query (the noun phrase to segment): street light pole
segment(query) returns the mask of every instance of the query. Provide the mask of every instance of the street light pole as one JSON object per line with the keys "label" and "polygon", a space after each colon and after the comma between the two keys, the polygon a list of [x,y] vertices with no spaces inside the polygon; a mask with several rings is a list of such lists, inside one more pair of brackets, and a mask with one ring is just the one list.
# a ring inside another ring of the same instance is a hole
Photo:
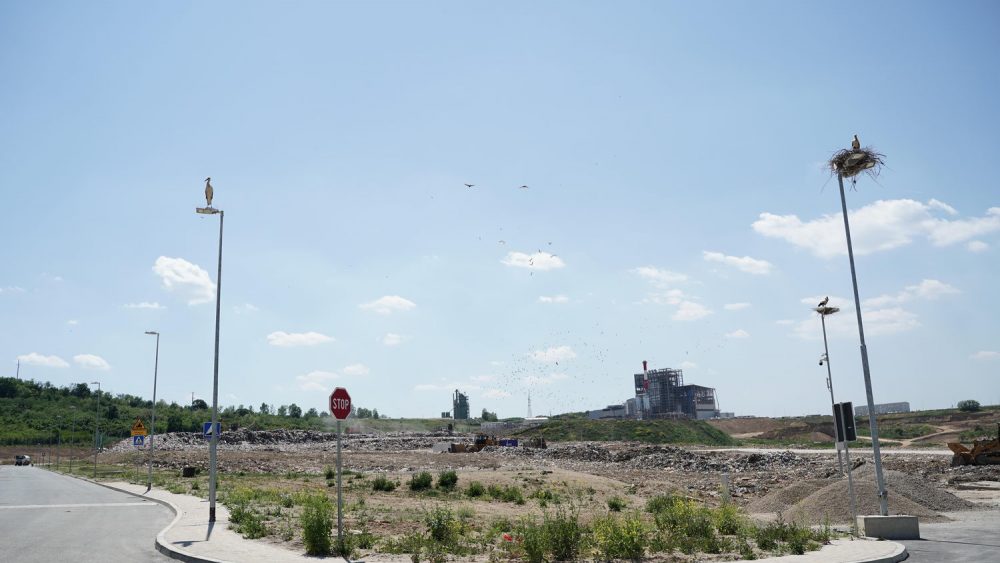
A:
{"label": "street light pole", "polygon": [[154,451],[155,421],[156,397],[158,366],[158,353],[160,334],[156,331],[146,331],[145,334],[156,336],[156,343],[154,363],[154,378],[153,397],[150,434],[150,440],[148,445],[149,451],[147,482],[147,492],[151,491],[152,479],[152,471]]}
{"label": "street light pole", "polygon": [[[820,364],[826,363],[828,375],[826,383],[831,396],[831,407],[833,410],[835,403],[832,381],[832,376],[827,339],[827,335],[825,327],[825,316],[836,313],[841,309],[837,307],[820,306],[813,309],[820,314],[823,334],[824,348],[824,354]],[[838,465],[842,475],[844,472],[843,463],[840,449],[838,448],[837,453]],[[836,426],[836,420],[834,421],[835,433],[834,431],[835,439],[840,438],[839,434],[839,430]]]}
{"label": "street light pole", "polygon": [[196,208],[196,212],[200,214],[219,215],[220,219],[217,283],[216,309],[215,344],[213,384],[213,395],[211,429],[209,457],[210,470],[209,485],[209,522],[216,522],[216,489],[218,432],[216,431],[218,424],[218,386],[221,292],[223,233],[224,211],[211,207],[211,197],[207,187],[205,196],[209,198],[207,208]]}
{"label": "street light pole", "polygon": [[852,279],[856,313],[860,340],[860,349],[869,415],[869,420],[875,467],[876,478],[881,516],[888,516],[887,492],[883,475],[876,417],[871,381],[868,356],[863,329],[863,325],[856,272],[843,179],[843,175],[838,169],[838,179]]}
{"label": "street light pole", "polygon": [[94,469],[93,476],[95,480],[97,476],[97,457],[99,446],[99,410],[100,388],[100,382],[95,381],[90,383],[98,385],[98,391],[96,397],[95,422],[95,440],[94,463]]}

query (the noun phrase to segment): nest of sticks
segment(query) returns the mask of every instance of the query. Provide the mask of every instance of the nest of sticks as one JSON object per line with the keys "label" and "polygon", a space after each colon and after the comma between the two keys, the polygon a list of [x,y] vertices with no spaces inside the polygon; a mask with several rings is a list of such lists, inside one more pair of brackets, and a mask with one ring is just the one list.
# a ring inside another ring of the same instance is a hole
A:
{"label": "nest of sticks", "polygon": [[865,172],[874,179],[878,176],[884,163],[884,155],[869,147],[858,149],[844,149],[835,153],[828,162],[832,174],[839,174],[845,178],[849,178]]}

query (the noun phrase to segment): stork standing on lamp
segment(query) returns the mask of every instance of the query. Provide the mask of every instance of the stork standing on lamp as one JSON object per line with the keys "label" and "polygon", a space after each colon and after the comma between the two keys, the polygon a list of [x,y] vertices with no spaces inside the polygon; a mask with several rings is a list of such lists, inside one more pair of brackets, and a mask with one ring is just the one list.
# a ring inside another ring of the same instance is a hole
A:
{"label": "stork standing on lamp", "polygon": [[207,207],[212,208],[212,201],[214,194],[214,190],[210,182],[211,178],[207,177],[205,181],[206,182],[205,189],[205,195],[207,203]]}

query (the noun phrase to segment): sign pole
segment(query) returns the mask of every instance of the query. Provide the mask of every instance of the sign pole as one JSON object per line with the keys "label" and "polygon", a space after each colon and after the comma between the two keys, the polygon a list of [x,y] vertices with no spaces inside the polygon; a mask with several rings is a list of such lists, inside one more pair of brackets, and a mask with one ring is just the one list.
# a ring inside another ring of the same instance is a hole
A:
{"label": "sign pole", "polygon": [[339,418],[337,421],[337,488],[338,528],[338,551],[343,544],[342,523],[342,482],[341,459],[341,422]]}

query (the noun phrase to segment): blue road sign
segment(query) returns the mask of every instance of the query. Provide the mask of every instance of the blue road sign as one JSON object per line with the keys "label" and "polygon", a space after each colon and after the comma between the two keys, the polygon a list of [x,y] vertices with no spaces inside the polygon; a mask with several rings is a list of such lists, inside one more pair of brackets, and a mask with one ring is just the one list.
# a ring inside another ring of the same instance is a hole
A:
{"label": "blue road sign", "polygon": [[[211,439],[212,435],[211,426],[212,426],[211,422],[203,422],[203,437],[207,439]],[[221,435],[221,422],[216,422],[216,431],[218,435]]]}
{"label": "blue road sign", "polygon": [[144,446],[144,442],[145,436],[141,435],[135,435],[137,436],[132,436],[133,441],[133,445],[137,447],[142,447]]}

